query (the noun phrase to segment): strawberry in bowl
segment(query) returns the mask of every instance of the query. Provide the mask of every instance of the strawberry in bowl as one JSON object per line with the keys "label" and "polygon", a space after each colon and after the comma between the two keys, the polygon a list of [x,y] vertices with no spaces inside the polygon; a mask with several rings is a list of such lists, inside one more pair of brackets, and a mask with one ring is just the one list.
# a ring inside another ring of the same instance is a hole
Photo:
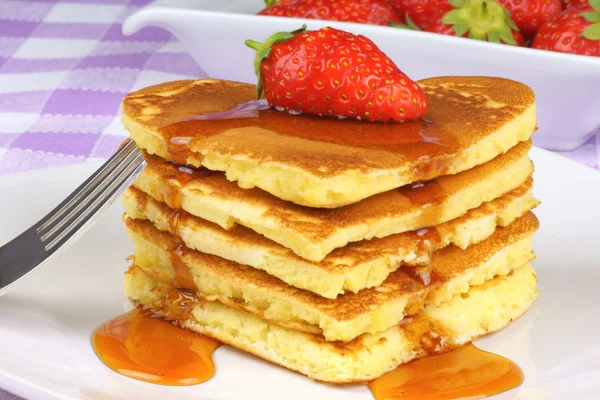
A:
{"label": "strawberry in bowl", "polygon": [[542,25],[547,21],[562,12],[562,5],[560,0],[497,0],[511,15],[511,18],[525,39],[533,38]]}
{"label": "strawberry in bowl", "polygon": [[532,47],[538,49],[592,56],[600,56],[600,0],[590,0],[587,6],[581,4],[568,8],[560,14],[550,20],[540,28],[533,42]]}
{"label": "strawberry in bowl", "polygon": [[287,0],[277,2],[269,1],[266,3],[267,7],[258,13],[258,15],[302,18],[349,22],[361,23],[379,25],[387,25],[391,22],[400,22],[400,19],[394,10],[386,0]]}
{"label": "strawberry in bowl", "polygon": [[438,14],[439,9],[447,10],[452,9],[449,0],[388,0],[390,4],[398,14],[401,19],[410,27],[414,29],[418,28],[418,29],[427,31],[432,24],[435,21],[433,17]]}

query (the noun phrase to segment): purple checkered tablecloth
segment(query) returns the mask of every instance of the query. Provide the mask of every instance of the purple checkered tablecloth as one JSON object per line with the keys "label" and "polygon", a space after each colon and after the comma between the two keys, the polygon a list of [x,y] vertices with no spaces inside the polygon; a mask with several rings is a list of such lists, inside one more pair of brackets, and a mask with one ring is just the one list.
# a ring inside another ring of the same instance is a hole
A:
{"label": "purple checkered tablecloth", "polygon": [[[0,175],[15,173],[40,168],[99,160],[109,157],[127,135],[120,122],[119,102],[126,93],[153,84],[170,80],[197,78],[205,75],[202,69],[176,40],[160,29],[147,28],[130,37],[122,36],[121,23],[131,13],[151,0],[0,0]],[[583,163],[598,168],[600,163],[600,133],[579,149],[562,154]],[[13,396],[0,390],[0,400],[14,400]]]}
{"label": "purple checkered tablecloth", "polygon": [[157,28],[147,28],[128,38],[121,33],[121,23],[131,13],[151,1],[147,0],[84,0],[76,1],[0,0],[0,175],[54,166],[79,163],[108,158],[127,135],[120,122],[119,103],[125,94],[142,87],[169,80],[196,78],[205,76],[203,70],[170,34]]}

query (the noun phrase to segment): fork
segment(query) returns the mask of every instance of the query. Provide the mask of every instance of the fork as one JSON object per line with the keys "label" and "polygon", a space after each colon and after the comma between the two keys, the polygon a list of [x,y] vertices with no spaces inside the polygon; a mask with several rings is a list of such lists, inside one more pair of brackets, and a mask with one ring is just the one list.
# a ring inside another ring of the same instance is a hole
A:
{"label": "fork", "polygon": [[141,151],[132,140],[128,141],[91,176],[53,210],[34,225],[17,237],[0,248],[0,296],[8,292],[16,282],[39,266],[57,256],[80,237],[115,200],[143,169],[146,164]]}

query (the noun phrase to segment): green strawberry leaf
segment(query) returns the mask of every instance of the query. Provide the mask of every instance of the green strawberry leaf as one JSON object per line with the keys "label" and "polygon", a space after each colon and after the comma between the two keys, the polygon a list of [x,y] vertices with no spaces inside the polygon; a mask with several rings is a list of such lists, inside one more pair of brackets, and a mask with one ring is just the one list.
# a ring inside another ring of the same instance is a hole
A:
{"label": "green strawberry leaf", "polygon": [[393,27],[403,29],[416,30],[421,31],[421,28],[417,26],[415,22],[407,15],[405,16],[406,23],[400,23],[389,21],[388,23],[390,27]]}
{"label": "green strawberry leaf", "polygon": [[411,30],[413,29],[407,24],[399,22],[388,21],[388,26],[390,27],[402,29]]}
{"label": "green strawberry leaf", "polygon": [[499,33],[500,39],[505,43],[513,45],[517,45],[517,43],[510,28],[506,25]]}
{"label": "green strawberry leaf", "polygon": [[249,39],[245,41],[245,45],[257,51],[254,63],[255,72],[258,78],[257,88],[258,98],[260,98],[262,94],[263,82],[261,71],[261,63],[271,54],[271,47],[275,44],[283,42],[306,30],[306,25],[304,25],[300,28],[290,32],[278,32],[269,37],[265,42],[259,42]]}
{"label": "green strawberry leaf", "polygon": [[453,26],[453,30],[455,31],[456,36],[460,36],[464,35],[468,30],[469,32],[469,26],[465,24],[458,23]]}
{"label": "green strawberry leaf", "polygon": [[405,17],[406,23],[411,29],[416,30],[421,30],[421,28],[412,20],[408,14]]}
{"label": "green strawberry leaf", "polygon": [[592,23],[599,22],[600,20],[600,12],[584,12],[580,14],[586,21]]}
{"label": "green strawberry leaf", "polygon": [[267,8],[272,6],[278,4],[278,0],[265,0],[265,5]]}
{"label": "green strawberry leaf", "polygon": [[500,34],[497,32],[490,32],[488,35],[488,41],[494,43],[500,43]]}
{"label": "green strawberry leaf", "polygon": [[460,9],[457,8],[445,14],[441,20],[442,25],[443,24],[448,24],[453,25],[459,23],[462,19],[460,13]]}
{"label": "green strawberry leaf", "polygon": [[589,3],[592,8],[597,11],[600,11],[600,0],[589,0]]}
{"label": "green strawberry leaf", "polygon": [[510,13],[506,12],[506,14],[505,21],[508,26],[514,30],[519,30],[518,26],[515,23],[512,19]]}
{"label": "green strawberry leaf", "polygon": [[454,7],[457,8],[461,8],[466,4],[468,0],[450,0],[450,4]]}
{"label": "green strawberry leaf", "polygon": [[582,32],[580,36],[586,39],[593,40],[600,40],[600,22],[597,22],[587,28],[586,30]]}

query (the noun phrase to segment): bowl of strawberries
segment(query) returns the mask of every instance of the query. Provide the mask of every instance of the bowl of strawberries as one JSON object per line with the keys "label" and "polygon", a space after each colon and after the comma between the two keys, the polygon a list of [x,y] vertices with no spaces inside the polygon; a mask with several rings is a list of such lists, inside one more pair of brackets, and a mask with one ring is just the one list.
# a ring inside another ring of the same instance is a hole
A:
{"label": "bowl of strawberries", "polygon": [[262,42],[277,32],[292,32],[305,24],[310,31],[328,26],[370,38],[405,74],[417,79],[439,76],[497,76],[522,82],[535,89],[539,132],[533,137],[536,145],[553,150],[571,150],[586,142],[600,127],[600,0],[266,0],[159,0],[131,15],[123,25],[124,34],[131,34],[147,26],[163,27],[178,38],[211,77],[255,83],[254,51],[246,42]]}

